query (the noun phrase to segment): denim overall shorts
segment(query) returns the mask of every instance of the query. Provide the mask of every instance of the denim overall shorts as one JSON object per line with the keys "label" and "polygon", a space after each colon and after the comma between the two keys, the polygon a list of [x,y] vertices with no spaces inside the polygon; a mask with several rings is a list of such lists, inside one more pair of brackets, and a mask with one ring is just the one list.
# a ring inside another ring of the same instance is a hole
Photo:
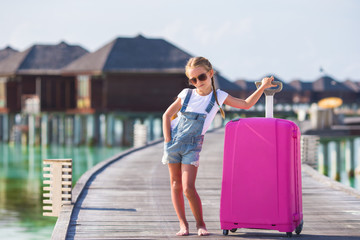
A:
{"label": "denim overall shorts", "polygon": [[[207,114],[198,113],[192,112],[185,112],[186,109],[192,94],[192,90],[189,89],[180,112],[182,113],[180,117],[179,121],[177,125],[171,132],[171,141],[164,144],[164,154],[162,160],[162,164],[171,163],[176,163],[189,164],[193,165],[198,168],[199,164],[199,155],[202,148],[203,140],[205,135],[201,135]],[[215,101],[215,97],[213,93],[211,100],[208,105],[205,111],[209,113],[214,105]]]}

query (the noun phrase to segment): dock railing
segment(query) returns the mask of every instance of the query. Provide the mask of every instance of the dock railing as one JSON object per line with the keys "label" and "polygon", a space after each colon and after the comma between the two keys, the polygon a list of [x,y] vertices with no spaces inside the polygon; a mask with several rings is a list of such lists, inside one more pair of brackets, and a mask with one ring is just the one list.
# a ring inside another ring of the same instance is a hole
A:
{"label": "dock railing", "polygon": [[302,163],[305,163],[316,169],[317,168],[318,158],[318,149],[320,138],[319,136],[313,135],[302,135],[301,138],[301,159]]}
{"label": "dock railing", "polygon": [[44,169],[43,167],[44,187],[43,214],[45,216],[51,216],[58,217],[60,213],[62,206],[66,204],[71,204],[72,192],[72,159],[43,159]]}

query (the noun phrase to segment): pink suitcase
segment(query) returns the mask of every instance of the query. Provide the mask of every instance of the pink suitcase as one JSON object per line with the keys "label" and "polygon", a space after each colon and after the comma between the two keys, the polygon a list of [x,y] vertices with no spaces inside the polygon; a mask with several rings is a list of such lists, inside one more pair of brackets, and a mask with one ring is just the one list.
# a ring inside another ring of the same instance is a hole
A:
{"label": "pink suitcase", "polygon": [[220,211],[220,220],[224,235],[228,235],[229,230],[234,233],[238,228],[249,228],[277,230],[281,232],[286,232],[287,236],[291,237],[294,230],[298,235],[302,230],[303,225],[302,202],[301,169],[300,150],[300,131],[297,125],[289,120],[270,118],[246,118],[229,122],[225,129],[225,138],[221,200]]}

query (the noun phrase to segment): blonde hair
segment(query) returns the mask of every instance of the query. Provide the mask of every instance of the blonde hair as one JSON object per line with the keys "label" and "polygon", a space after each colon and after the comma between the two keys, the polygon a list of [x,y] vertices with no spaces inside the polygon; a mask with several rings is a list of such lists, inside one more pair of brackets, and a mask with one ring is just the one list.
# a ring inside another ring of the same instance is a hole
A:
{"label": "blonde hair", "polygon": [[[190,58],[185,68],[185,73],[188,77],[188,72],[191,68],[192,69],[199,67],[203,67],[207,72],[211,70],[213,70],[213,68],[209,60],[203,57],[192,57],[194,58]],[[214,74],[211,79],[211,81],[213,93],[215,97],[216,102],[220,110],[222,118],[225,119],[225,113],[223,109],[221,107],[218,101],[215,85],[214,76]],[[189,84],[191,84],[190,81]],[[215,75],[215,70],[214,73]]]}

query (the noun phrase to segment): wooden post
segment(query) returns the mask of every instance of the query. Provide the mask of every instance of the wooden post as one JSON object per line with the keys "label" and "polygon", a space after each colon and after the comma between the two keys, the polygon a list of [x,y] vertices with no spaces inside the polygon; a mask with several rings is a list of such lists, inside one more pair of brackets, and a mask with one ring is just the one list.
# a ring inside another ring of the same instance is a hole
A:
{"label": "wooden post", "polygon": [[9,121],[9,115],[6,113],[1,115],[1,137],[0,141],[7,143],[9,140],[9,129],[8,131],[9,127],[8,125]]}
{"label": "wooden post", "polygon": [[79,146],[81,141],[81,118],[79,114],[75,114],[73,120],[73,131],[74,137],[73,142],[75,146]]}
{"label": "wooden post", "polygon": [[326,140],[323,144],[323,172],[322,172],[325,176],[329,176],[329,167],[330,163],[328,149],[329,151],[329,142],[327,141]]}
{"label": "wooden post", "polygon": [[48,116],[47,114],[43,114],[41,117],[41,145],[44,147],[48,146],[49,141],[48,136],[49,136],[48,125]]}
{"label": "wooden post", "polygon": [[302,135],[301,138],[301,159],[302,163],[305,163],[313,167],[313,168],[317,168],[318,164],[318,147],[320,138],[319,136],[311,135]]}
{"label": "wooden post", "polygon": [[29,114],[28,119],[28,127],[29,135],[28,139],[29,146],[34,146],[35,144],[35,116],[33,114]]}
{"label": "wooden post", "polygon": [[342,149],[343,142],[340,140],[335,142],[336,150],[335,148],[336,154],[336,170],[334,171],[335,173],[335,179],[336,181],[340,181],[341,177],[341,164],[343,159],[342,158],[343,153]]}
{"label": "wooden post", "polygon": [[122,146],[122,141],[123,131],[124,133],[123,128],[123,123],[119,118],[115,118],[114,129],[114,143],[118,146]]}
{"label": "wooden post", "polygon": [[100,144],[101,139],[100,138],[100,115],[99,113],[95,113],[93,117],[93,122],[92,124],[93,128],[92,143],[94,144],[96,143],[97,145]]}
{"label": "wooden post", "polygon": [[131,119],[127,118],[123,120],[123,141],[122,139],[123,146],[131,146],[133,142],[134,125],[134,121]]}
{"label": "wooden post", "polygon": [[154,129],[155,137],[154,139],[157,139],[162,137],[163,136],[162,131],[162,120],[158,118],[155,119]]}
{"label": "wooden post", "polygon": [[147,144],[147,133],[148,129],[146,125],[138,123],[134,125],[134,147],[139,147],[143,146]]}
{"label": "wooden post", "polygon": [[349,178],[353,178],[355,175],[355,170],[356,166],[355,161],[354,141],[354,139],[350,139],[348,143],[349,143],[347,148],[346,151],[346,160],[347,158],[346,165],[346,170]]}
{"label": "wooden post", "polygon": [[338,142],[336,141],[331,141],[329,144],[330,155],[329,156],[329,170],[328,175],[331,179],[336,180],[337,164],[337,159],[338,153],[337,155]]}
{"label": "wooden post", "polygon": [[155,139],[154,132],[154,116],[151,115],[147,120],[148,121],[149,131],[149,140],[151,141]]}
{"label": "wooden post", "polygon": [[65,118],[64,114],[60,114],[58,118],[58,135],[59,137],[58,142],[60,145],[64,145],[65,143]]}
{"label": "wooden post", "polygon": [[95,122],[94,117],[95,119],[94,115],[87,115],[85,116],[86,120],[86,132],[85,141],[87,145],[93,145],[95,141],[94,140],[94,133],[95,131],[94,126]]}
{"label": "wooden post", "polygon": [[52,133],[51,142],[53,144],[58,144],[59,142],[59,120],[58,122],[59,117],[57,115],[53,115],[52,119],[51,120],[51,129]]}
{"label": "wooden post", "polygon": [[112,147],[114,143],[114,115],[110,113],[108,115],[107,113],[106,130],[106,145]]}
{"label": "wooden post", "polygon": [[43,216],[59,216],[61,208],[64,204],[71,204],[71,200],[72,180],[72,159],[47,159],[43,161],[44,167],[43,169],[44,173],[43,175],[44,179],[43,183],[46,185],[43,189],[46,193],[43,194],[44,198],[43,203],[44,203],[43,210]]}
{"label": "wooden post", "polygon": [[70,145],[74,144],[74,116],[72,115],[69,115],[65,116],[65,141],[66,145]]}
{"label": "wooden post", "polygon": [[102,146],[104,146],[106,143],[106,116],[105,114],[101,114],[99,119],[100,123],[99,125],[100,129],[99,128],[100,132],[100,138],[99,136],[100,141],[99,141]]}

